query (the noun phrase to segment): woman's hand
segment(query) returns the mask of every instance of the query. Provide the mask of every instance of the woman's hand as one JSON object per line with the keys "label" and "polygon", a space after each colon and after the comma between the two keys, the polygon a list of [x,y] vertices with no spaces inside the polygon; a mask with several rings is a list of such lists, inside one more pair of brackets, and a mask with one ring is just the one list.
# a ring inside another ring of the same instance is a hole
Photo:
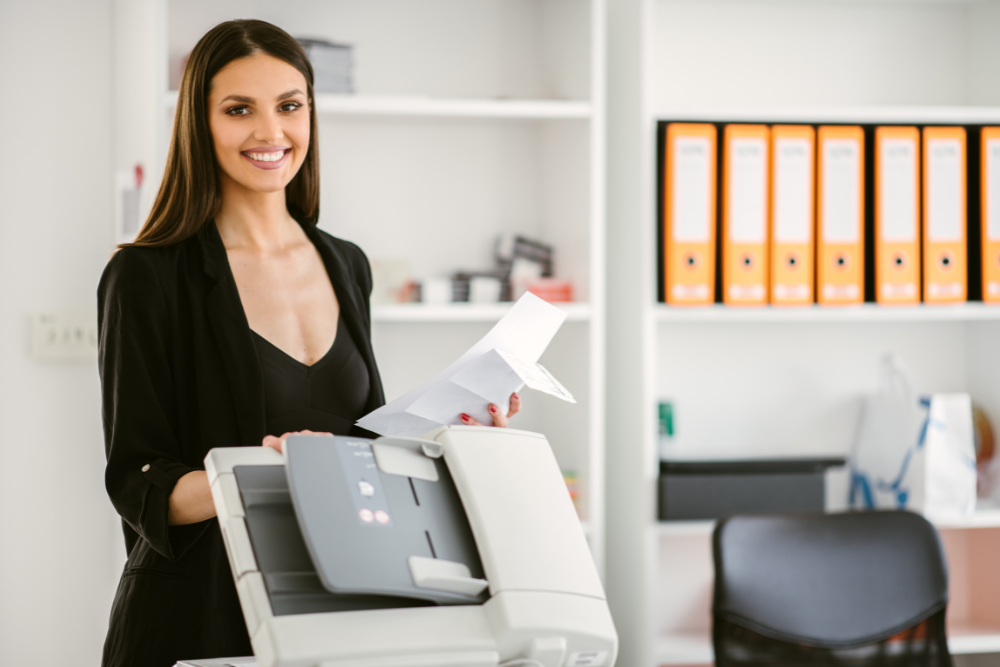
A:
{"label": "woman's hand", "polygon": [[333,435],[325,432],[315,432],[308,430],[304,430],[302,431],[285,433],[279,437],[270,435],[265,436],[262,442],[262,446],[272,448],[281,453],[283,452],[283,446],[288,437],[294,435]]}
{"label": "woman's hand", "polygon": [[[511,394],[509,403],[510,407],[509,411],[505,417],[497,405],[491,403],[488,407],[491,416],[493,420],[492,426],[503,428],[507,427],[509,419],[519,412],[521,408],[521,400],[518,394],[515,392]],[[484,425],[476,419],[464,413],[460,417],[463,424],[468,425]]]}

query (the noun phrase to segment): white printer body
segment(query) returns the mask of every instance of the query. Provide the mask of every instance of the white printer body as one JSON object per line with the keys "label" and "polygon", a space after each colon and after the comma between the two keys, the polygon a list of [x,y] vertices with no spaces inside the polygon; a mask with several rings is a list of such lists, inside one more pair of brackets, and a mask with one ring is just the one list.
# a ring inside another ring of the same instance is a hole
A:
{"label": "white printer body", "polygon": [[[604,592],[581,525],[548,442],[539,434],[507,429],[453,426],[435,430],[420,440],[383,438],[374,441],[330,436],[292,436],[286,443],[284,456],[267,447],[213,449],[206,458],[206,470],[255,656],[259,667],[611,667],[616,660],[618,640]],[[303,538],[289,535],[292,507]],[[457,528],[444,525],[439,514],[456,513]],[[449,494],[456,496],[457,510],[446,510]]]}

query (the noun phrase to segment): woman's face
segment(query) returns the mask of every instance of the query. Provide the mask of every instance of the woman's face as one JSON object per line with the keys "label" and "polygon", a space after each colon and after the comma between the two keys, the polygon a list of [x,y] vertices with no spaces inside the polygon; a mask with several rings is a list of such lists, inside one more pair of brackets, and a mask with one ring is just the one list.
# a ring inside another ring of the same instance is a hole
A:
{"label": "woman's face", "polygon": [[284,61],[262,53],[233,61],[220,70],[213,79],[209,99],[209,123],[213,138],[215,153],[224,180],[253,192],[274,192],[283,190],[299,170],[306,156],[310,141],[310,118],[306,79],[296,68]]}

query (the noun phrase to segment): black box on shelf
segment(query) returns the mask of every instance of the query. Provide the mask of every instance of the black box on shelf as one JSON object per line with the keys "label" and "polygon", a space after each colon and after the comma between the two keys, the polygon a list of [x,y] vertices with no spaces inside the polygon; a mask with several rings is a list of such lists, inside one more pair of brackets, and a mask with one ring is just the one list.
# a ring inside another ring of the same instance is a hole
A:
{"label": "black box on shelf", "polygon": [[844,466],[844,458],[818,458],[680,461],[676,460],[661,460],[658,484],[658,516],[661,521],[680,520],[716,519],[733,514],[789,513],[794,512],[822,512],[825,508],[825,473],[828,468]]}

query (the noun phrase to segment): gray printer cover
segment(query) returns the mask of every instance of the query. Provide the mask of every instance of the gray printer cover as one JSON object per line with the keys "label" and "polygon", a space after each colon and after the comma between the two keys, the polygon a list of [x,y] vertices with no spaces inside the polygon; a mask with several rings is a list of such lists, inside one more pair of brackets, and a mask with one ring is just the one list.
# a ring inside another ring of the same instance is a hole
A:
{"label": "gray printer cover", "polygon": [[485,601],[485,594],[474,596],[415,587],[407,562],[411,555],[465,563],[473,577],[483,578],[482,564],[462,504],[443,459],[434,459],[440,481],[433,482],[380,472],[372,451],[370,439],[336,436],[292,436],[285,442],[286,472],[291,499],[304,541],[323,586],[332,593],[398,596],[425,600],[440,604],[473,604]]}

